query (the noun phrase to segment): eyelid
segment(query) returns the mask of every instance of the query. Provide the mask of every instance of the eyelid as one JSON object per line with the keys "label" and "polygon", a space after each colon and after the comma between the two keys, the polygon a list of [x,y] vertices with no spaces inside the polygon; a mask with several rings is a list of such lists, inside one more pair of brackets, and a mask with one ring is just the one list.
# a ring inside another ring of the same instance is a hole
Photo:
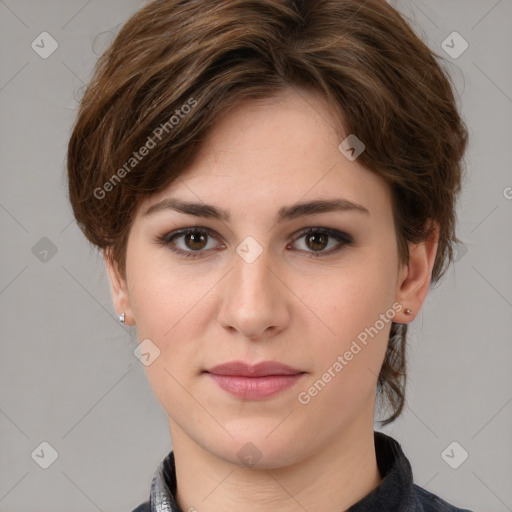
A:
{"label": "eyelid", "polygon": [[167,240],[169,241],[179,236],[184,235],[191,233],[198,232],[203,232],[214,238],[218,239],[218,233],[211,229],[203,226],[188,226],[190,227],[181,228],[168,232],[162,236],[157,239],[162,240]]}
{"label": "eyelid", "polygon": [[305,235],[312,233],[322,233],[334,238],[339,241],[342,241],[348,244],[353,242],[352,238],[349,234],[344,232],[337,229],[325,227],[317,226],[311,226],[300,230],[293,235],[293,242]]}
{"label": "eyelid", "polygon": [[[336,247],[326,251],[311,251],[299,250],[299,252],[306,253],[311,257],[322,256],[327,256],[336,252],[344,246],[353,244],[353,240],[352,236],[345,232],[332,228],[317,226],[312,226],[300,229],[290,236],[292,244],[301,238],[312,233],[318,233],[325,234],[331,238],[334,238],[338,243]],[[218,233],[211,229],[203,226],[190,226],[171,231],[155,239],[156,243],[168,248],[173,252],[189,257],[196,258],[208,253],[214,249],[196,251],[188,250],[183,250],[176,247],[171,247],[173,240],[180,237],[195,232],[205,233],[219,242]],[[224,243],[220,242],[221,249],[226,247]]]}
{"label": "eyelid", "polygon": [[[220,248],[225,248],[225,244],[219,241],[219,237],[217,233],[213,230],[209,228],[201,226],[189,226],[191,227],[180,228],[167,233],[162,236],[158,237],[155,241],[160,244],[164,246],[170,246],[173,240],[191,233],[206,233],[209,237],[213,238],[218,241],[222,247]],[[183,251],[177,248],[175,252],[184,253],[182,252],[191,253],[195,253],[198,254],[207,252],[205,251]]]}

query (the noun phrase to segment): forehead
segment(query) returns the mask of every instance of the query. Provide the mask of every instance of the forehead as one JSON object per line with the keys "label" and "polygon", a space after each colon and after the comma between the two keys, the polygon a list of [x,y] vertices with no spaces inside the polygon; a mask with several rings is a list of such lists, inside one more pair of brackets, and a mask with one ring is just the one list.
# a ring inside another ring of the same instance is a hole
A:
{"label": "forehead", "polygon": [[374,215],[390,207],[389,188],[384,180],[358,162],[347,159],[338,148],[345,135],[340,120],[335,118],[326,100],[320,93],[302,89],[288,88],[275,97],[260,99],[247,99],[240,102],[219,119],[209,133],[194,161],[171,185],[145,200],[141,209],[145,209],[171,195],[184,200],[230,206],[239,210],[250,209],[265,213],[265,205],[274,206],[321,197],[325,199],[342,197],[365,205]]}

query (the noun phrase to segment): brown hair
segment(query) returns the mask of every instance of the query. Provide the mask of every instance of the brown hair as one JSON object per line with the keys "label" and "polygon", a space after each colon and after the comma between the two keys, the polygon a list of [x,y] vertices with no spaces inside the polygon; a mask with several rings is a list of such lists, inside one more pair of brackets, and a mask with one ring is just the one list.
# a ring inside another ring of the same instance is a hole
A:
{"label": "brown hair", "polygon": [[[415,34],[399,13],[385,1],[377,0],[155,0],[143,7],[126,22],[114,41],[98,61],[92,79],[83,96],[68,148],[69,196],[77,222],[89,240],[109,255],[125,276],[125,253],[130,226],[141,199],[166,187],[188,167],[215,121],[243,98],[269,98],[288,86],[314,88],[324,94],[348,133],[354,133],[367,147],[359,157],[361,163],[391,184],[396,234],[401,264],[408,262],[408,242],[419,242],[429,237],[428,218],[440,223],[438,248],[431,279],[436,283],[453,259],[452,245],[455,241],[456,195],[461,188],[462,162],[468,134],[456,106],[449,79],[437,61],[438,57]],[[391,423],[400,415],[405,403],[406,360],[405,356],[407,325],[392,323],[387,352],[378,379],[378,392],[391,404],[394,413],[381,424]]]}

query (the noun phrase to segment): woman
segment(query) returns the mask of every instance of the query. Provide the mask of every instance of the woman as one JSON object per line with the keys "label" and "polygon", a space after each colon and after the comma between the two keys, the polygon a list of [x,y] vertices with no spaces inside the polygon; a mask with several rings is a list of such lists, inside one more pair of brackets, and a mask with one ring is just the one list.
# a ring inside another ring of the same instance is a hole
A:
{"label": "woman", "polygon": [[126,23],[109,49],[103,54],[84,96],[68,149],[69,193],[76,220],[89,240],[103,251],[116,310],[124,324],[136,326],[141,358],[151,385],[168,416],[173,449],[154,473],[149,500],[135,511],[344,511],[462,511],[413,483],[411,466],[396,440],[373,429],[377,397],[392,410],[384,425],[400,416],[405,398],[405,353],[407,326],[418,314],[432,282],[438,281],[451,261],[455,232],[455,205],[467,135],[448,80],[431,51],[415,35],[397,11],[383,1],[214,0],[210,2],[163,0],[148,3]]}

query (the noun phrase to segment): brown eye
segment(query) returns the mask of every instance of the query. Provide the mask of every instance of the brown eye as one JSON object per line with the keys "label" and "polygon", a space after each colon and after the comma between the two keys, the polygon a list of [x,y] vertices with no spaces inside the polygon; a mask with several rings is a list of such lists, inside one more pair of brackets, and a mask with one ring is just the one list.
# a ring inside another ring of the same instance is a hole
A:
{"label": "brown eye", "polygon": [[[211,255],[211,250],[225,249],[225,245],[219,241],[216,233],[206,228],[184,228],[167,234],[156,239],[157,243],[168,248],[173,252],[186,257],[194,258]],[[299,235],[293,241],[292,245],[298,244],[300,240],[304,247],[298,249],[300,253],[304,253],[309,257],[328,256],[353,243],[352,237],[345,233],[329,228],[308,228]]]}
{"label": "brown eye", "polygon": [[[339,250],[345,246],[351,245],[353,241],[350,235],[333,229],[325,228],[308,228],[302,232],[295,238],[294,243],[300,245],[298,241],[302,242],[303,248],[298,247],[300,251],[306,253],[308,257],[312,257],[327,256]],[[325,250],[328,246],[329,250]]]}
{"label": "brown eye", "polygon": [[173,252],[183,256],[192,258],[206,256],[213,249],[219,249],[224,248],[223,244],[219,242],[216,233],[206,228],[184,228],[167,234],[156,239],[159,244],[168,248]]}
{"label": "brown eye", "polygon": [[307,246],[315,251],[322,250],[327,246],[329,237],[323,233],[314,233],[306,236],[306,242]]}
{"label": "brown eye", "polygon": [[198,231],[193,233],[189,233],[184,236],[184,241],[187,247],[193,250],[199,250],[204,249],[207,243],[208,234]]}

